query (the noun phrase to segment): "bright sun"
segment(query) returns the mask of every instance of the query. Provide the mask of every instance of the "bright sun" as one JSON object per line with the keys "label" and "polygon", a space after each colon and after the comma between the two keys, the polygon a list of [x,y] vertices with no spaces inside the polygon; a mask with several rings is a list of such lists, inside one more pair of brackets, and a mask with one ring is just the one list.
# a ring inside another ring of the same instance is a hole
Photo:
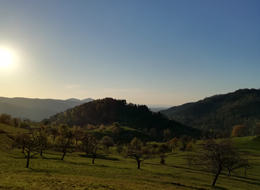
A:
{"label": "bright sun", "polygon": [[4,68],[9,67],[12,63],[14,58],[11,52],[7,50],[3,49],[0,49],[0,68]]}

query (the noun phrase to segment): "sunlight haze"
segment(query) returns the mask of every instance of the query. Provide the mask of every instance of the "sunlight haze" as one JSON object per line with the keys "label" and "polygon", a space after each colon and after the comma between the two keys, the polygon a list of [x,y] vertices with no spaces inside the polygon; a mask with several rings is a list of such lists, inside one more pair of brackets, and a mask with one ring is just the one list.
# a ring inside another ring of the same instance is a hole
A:
{"label": "sunlight haze", "polygon": [[[212,95],[226,93],[243,88],[259,88],[260,54],[260,1],[255,0],[249,1],[236,0],[204,1],[200,0],[194,1],[164,1],[146,0],[138,1],[102,0],[74,1],[50,0],[44,1],[20,0],[18,1],[0,1],[0,75],[1,97],[8,97],[47,98],[60,99],[76,98],[81,99],[89,98],[98,99],[108,97],[119,99],[125,99],[129,102],[157,106],[172,106],[200,100]],[[7,52],[2,49],[9,48]]]}

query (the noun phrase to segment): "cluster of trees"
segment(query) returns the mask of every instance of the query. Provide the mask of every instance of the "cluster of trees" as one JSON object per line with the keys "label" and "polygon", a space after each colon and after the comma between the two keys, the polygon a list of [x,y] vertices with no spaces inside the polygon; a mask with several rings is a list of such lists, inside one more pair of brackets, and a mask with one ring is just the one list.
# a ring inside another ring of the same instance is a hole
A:
{"label": "cluster of trees", "polygon": [[12,118],[12,116],[8,114],[6,114],[4,113],[0,115],[0,123],[12,126],[17,127],[20,125],[21,121],[21,119],[19,118]]}
{"label": "cluster of trees", "polygon": [[[138,169],[140,169],[140,163],[147,159],[156,155],[160,156],[160,163],[165,164],[166,153],[174,152],[178,147],[182,150],[192,150],[193,144],[197,141],[186,135],[181,137],[180,139],[174,138],[170,140],[165,143],[159,145],[155,143],[153,144],[147,144],[141,141],[143,140],[134,137],[130,144],[119,139],[115,145],[114,139],[108,136],[103,136],[101,140],[99,140],[93,135],[89,133],[85,130],[78,126],[71,128],[67,124],[62,124],[58,127],[53,127],[40,124],[39,128],[28,128],[28,131],[25,133],[18,133],[14,140],[13,147],[20,148],[22,153],[27,160],[26,167],[29,167],[30,159],[34,156],[38,154],[43,157],[43,151],[47,149],[51,149],[62,153],[61,160],[63,160],[68,152],[78,151],[86,153],[86,155],[92,155],[92,162],[94,165],[96,157],[100,154],[109,154],[109,148],[116,146],[116,151],[124,157],[127,158],[131,158],[136,160],[138,165]],[[114,123],[114,127],[112,132],[112,136],[119,128],[119,123]]]}

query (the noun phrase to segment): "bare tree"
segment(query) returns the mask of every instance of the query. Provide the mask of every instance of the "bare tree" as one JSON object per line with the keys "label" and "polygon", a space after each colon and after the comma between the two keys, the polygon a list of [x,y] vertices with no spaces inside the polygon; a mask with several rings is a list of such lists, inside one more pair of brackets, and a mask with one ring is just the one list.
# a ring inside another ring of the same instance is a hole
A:
{"label": "bare tree", "polygon": [[243,167],[243,163],[245,159],[242,159],[241,157],[236,151],[234,147],[232,147],[231,142],[229,139],[219,140],[220,141],[215,141],[211,139],[206,141],[201,145],[201,149],[198,153],[198,159],[197,159],[199,163],[200,164],[206,167],[206,169],[210,172],[215,173],[215,175],[214,179],[212,183],[212,186],[214,186],[220,174],[225,167],[228,171],[228,175],[230,175],[230,172],[241,167]]}
{"label": "bare tree", "polygon": [[37,131],[30,129],[29,129],[28,133],[18,133],[15,139],[16,145],[16,147],[21,148],[22,148],[22,152],[27,159],[26,168],[30,167],[29,166],[29,164],[30,158],[31,158],[39,153],[39,146],[38,141],[37,141],[39,137],[39,133]]}

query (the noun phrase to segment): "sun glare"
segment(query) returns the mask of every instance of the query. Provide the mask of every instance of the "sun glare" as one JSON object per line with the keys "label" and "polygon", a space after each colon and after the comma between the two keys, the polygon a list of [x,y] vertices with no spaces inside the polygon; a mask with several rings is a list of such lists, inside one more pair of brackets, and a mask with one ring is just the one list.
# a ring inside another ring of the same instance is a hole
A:
{"label": "sun glare", "polygon": [[9,67],[12,63],[14,58],[11,52],[7,50],[3,49],[0,49],[0,68],[4,68]]}

